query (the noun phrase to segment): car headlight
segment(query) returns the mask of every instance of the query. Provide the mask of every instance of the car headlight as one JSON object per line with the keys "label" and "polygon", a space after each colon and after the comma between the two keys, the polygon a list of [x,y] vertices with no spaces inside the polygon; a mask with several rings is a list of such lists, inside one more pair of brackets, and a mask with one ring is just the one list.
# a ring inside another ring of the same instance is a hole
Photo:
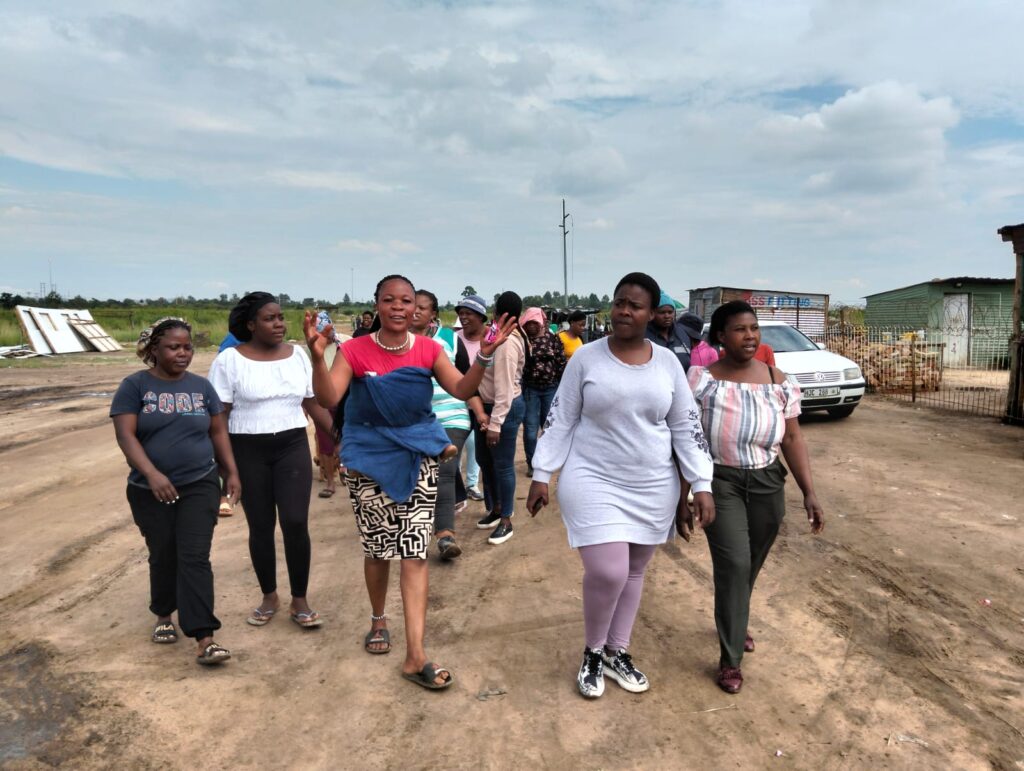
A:
{"label": "car headlight", "polygon": [[854,380],[859,379],[863,376],[859,367],[851,367],[843,370],[844,380]]}

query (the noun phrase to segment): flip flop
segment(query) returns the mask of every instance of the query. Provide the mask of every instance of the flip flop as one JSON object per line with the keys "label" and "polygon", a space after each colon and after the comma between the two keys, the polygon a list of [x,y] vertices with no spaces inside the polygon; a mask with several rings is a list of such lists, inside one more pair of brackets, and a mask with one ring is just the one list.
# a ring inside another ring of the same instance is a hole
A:
{"label": "flip flop", "polygon": [[225,501],[220,504],[218,510],[218,516],[223,517],[233,516],[233,508],[231,504]]}
{"label": "flip flop", "polygon": [[248,624],[259,627],[267,624],[273,618],[277,611],[275,610],[267,610],[265,611],[258,608],[254,608],[246,620]]}
{"label": "flip flop", "polygon": [[323,498],[329,498],[333,496],[335,492],[334,490],[324,489],[319,492],[318,497]]}
{"label": "flip flop", "polygon": [[[447,688],[452,684],[453,680],[450,671],[443,667],[437,667],[431,662],[427,662],[419,672],[411,673],[402,672],[402,677],[422,687],[432,690],[439,690]],[[435,682],[436,678],[443,673],[448,676],[443,683],[439,684]]]}
{"label": "flip flop", "polygon": [[178,641],[177,631],[173,623],[159,623],[154,628],[151,637],[152,642],[159,644],[172,644]]}
{"label": "flip flop", "polygon": [[231,658],[230,651],[217,644],[212,642],[203,649],[201,654],[197,655],[197,663],[207,666],[219,664]]}
{"label": "flip flop", "polygon": [[[375,630],[371,629],[366,635],[364,639],[364,648],[366,652],[375,655],[380,655],[389,653],[391,649],[390,634],[388,628],[383,628]],[[382,644],[386,644],[387,647],[382,649],[371,649],[369,645],[376,644]]]}
{"label": "flip flop", "polygon": [[292,613],[291,616],[292,621],[301,627],[306,628],[313,628],[321,626],[323,621],[315,610]]}

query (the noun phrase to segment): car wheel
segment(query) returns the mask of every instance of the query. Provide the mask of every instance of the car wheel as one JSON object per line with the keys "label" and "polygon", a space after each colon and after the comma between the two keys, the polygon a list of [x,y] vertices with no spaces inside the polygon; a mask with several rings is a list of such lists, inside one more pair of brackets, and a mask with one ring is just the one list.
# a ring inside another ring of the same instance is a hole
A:
{"label": "car wheel", "polygon": [[852,415],[856,406],[857,405],[848,406],[829,408],[827,411],[830,416],[835,419],[841,419],[846,418]]}

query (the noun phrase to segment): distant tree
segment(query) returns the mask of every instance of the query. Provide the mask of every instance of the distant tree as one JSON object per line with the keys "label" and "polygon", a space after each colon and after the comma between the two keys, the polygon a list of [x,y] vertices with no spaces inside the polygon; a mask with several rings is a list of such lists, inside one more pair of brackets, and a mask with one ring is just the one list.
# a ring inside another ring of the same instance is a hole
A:
{"label": "distant tree", "polygon": [[89,301],[81,295],[77,295],[67,300],[67,305],[76,309],[85,308],[89,306]]}
{"label": "distant tree", "polygon": [[192,295],[187,295],[186,300],[190,305],[194,305],[198,302],[196,298]]}
{"label": "distant tree", "polygon": [[464,289],[463,289],[461,293],[461,297],[465,298],[466,297],[477,294],[477,292],[474,287],[470,285],[466,285]]}
{"label": "distant tree", "polygon": [[301,305],[306,308],[312,307],[315,303],[315,299],[312,297],[307,297],[302,299]]}
{"label": "distant tree", "polygon": [[225,293],[221,293],[218,298],[220,303],[226,305],[228,302],[228,295]]}
{"label": "distant tree", "polygon": [[350,297],[348,293],[345,293],[342,299],[342,304],[345,305],[350,305],[351,301]]}
{"label": "distant tree", "polygon": [[19,294],[13,294],[9,292],[0,293],[0,307],[7,309],[11,309],[18,305],[23,305],[26,301],[24,297]]}
{"label": "distant tree", "polygon": [[551,306],[553,302],[553,297],[551,291],[545,291],[542,297],[543,301],[543,304],[547,306]]}
{"label": "distant tree", "polygon": [[604,294],[601,299],[601,304],[606,306],[610,304],[611,300],[608,294]]}
{"label": "distant tree", "polygon": [[600,301],[596,293],[591,293],[587,298],[587,303],[588,307],[592,308],[596,308],[600,305]]}
{"label": "distant tree", "polygon": [[289,295],[285,293],[280,293],[278,296],[278,300],[279,304],[282,308],[287,307],[293,303]]}
{"label": "distant tree", "polygon": [[64,301],[62,297],[58,292],[51,290],[41,301],[42,307],[59,307],[63,305]]}

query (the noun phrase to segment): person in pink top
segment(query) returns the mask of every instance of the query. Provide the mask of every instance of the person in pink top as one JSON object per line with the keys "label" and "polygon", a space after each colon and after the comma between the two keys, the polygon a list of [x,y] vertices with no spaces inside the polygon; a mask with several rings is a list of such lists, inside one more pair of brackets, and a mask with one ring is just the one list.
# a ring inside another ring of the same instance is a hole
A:
{"label": "person in pink top", "polygon": [[697,366],[707,367],[717,361],[719,357],[717,350],[703,340],[703,331],[704,321],[698,314],[688,312],[683,314],[678,323],[679,327],[688,335],[691,348],[690,350],[688,372],[690,367]]}
{"label": "person in pink top", "polygon": [[[701,424],[714,461],[712,489],[716,513],[715,521],[704,528],[712,558],[715,593],[715,619],[721,646],[717,684],[728,693],[738,693],[744,680],[740,667],[744,652],[754,651],[754,641],[748,631],[750,600],[754,583],[778,533],[785,511],[784,479],[791,471],[804,495],[804,506],[813,534],[822,532],[825,517],[815,494],[806,444],[799,426],[800,388],[786,379],[785,373],[754,358],[761,338],[757,317],[749,304],[735,300],[718,308],[712,316],[709,337],[722,346],[722,357],[709,367],[691,366],[687,379],[701,411]],[[681,531],[692,530],[691,516],[681,510]],[[789,468],[789,473],[779,457],[781,451]]]}

